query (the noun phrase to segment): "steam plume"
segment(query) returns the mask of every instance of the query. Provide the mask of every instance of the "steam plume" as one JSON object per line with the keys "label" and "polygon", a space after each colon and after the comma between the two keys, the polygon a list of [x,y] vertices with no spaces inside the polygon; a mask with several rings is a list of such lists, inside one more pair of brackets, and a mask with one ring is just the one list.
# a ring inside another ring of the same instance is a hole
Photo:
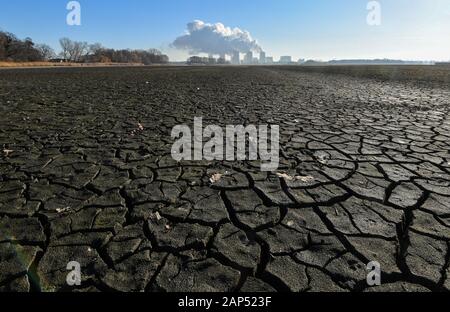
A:
{"label": "steam plume", "polygon": [[238,28],[225,27],[222,23],[211,24],[198,20],[196,20],[187,24],[187,31],[185,35],[179,37],[173,42],[172,46],[179,49],[188,50],[191,54],[202,53],[222,55],[226,54],[230,55],[235,51],[245,53],[250,51],[259,52],[262,50],[257,41],[253,39],[248,31],[244,31]]}

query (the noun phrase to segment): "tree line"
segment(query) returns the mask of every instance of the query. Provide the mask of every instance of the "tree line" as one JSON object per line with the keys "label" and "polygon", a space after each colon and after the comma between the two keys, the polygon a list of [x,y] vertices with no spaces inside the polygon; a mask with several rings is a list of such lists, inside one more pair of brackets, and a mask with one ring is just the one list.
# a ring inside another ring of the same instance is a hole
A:
{"label": "tree line", "polygon": [[108,62],[117,63],[141,63],[146,65],[155,64],[161,64],[168,63],[169,58],[156,49],[140,50],[123,49],[117,50],[103,47],[100,43],[89,44],[86,42],[73,41],[68,38],[63,38],[59,40],[62,51],[60,56],[65,60],[73,62],[93,62],[110,63]]}
{"label": "tree line", "polygon": [[30,37],[23,40],[18,39],[14,34],[6,32],[0,31],[0,61],[27,62],[53,60],[58,57],[58,61],[67,62],[92,63],[94,62],[109,63],[139,63],[147,65],[168,63],[169,59],[168,56],[163,54],[158,49],[138,50],[125,49],[119,50],[111,49],[103,47],[100,43],[88,44],[87,42],[75,41],[68,38],[63,38],[59,40],[61,51],[58,55],[50,46],[43,44],[35,44]]}
{"label": "tree line", "polygon": [[192,56],[187,60],[187,64],[192,65],[200,64],[203,65],[219,65],[228,64],[231,62],[225,61],[227,60],[223,58],[219,58],[217,59],[213,57],[208,57]]}
{"label": "tree line", "polygon": [[51,58],[55,56],[53,49],[49,46],[45,44],[35,44],[30,37],[23,40],[18,39],[14,34],[6,32],[0,31],[0,61],[10,61],[25,62],[42,61]]}

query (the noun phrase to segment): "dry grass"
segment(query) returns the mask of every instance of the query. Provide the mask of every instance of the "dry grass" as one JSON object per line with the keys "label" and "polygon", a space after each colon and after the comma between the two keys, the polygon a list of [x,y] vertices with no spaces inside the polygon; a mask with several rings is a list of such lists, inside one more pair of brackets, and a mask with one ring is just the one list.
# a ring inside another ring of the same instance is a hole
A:
{"label": "dry grass", "polygon": [[128,63],[124,64],[120,63],[64,63],[42,62],[10,62],[0,61],[0,68],[10,68],[33,67],[87,67],[110,66],[140,66],[143,64],[132,63]]}
{"label": "dry grass", "polygon": [[0,63],[0,67],[39,67],[46,66],[44,67],[51,66],[76,66],[81,64],[69,63],[62,63],[42,62],[9,62],[3,61],[1,62]]}

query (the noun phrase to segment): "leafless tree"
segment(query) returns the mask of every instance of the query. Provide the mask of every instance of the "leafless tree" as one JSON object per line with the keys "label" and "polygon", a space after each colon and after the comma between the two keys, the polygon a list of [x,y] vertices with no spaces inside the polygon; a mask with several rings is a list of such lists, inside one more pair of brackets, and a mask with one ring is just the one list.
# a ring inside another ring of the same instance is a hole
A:
{"label": "leafless tree", "polygon": [[60,41],[61,48],[62,50],[61,54],[64,59],[75,62],[79,62],[83,61],[83,59],[89,52],[89,46],[87,42],[73,41],[68,38],[61,38]]}
{"label": "leafless tree", "polygon": [[44,60],[48,60],[55,57],[55,55],[56,55],[54,51],[49,45],[45,44],[40,44],[36,45],[36,47],[41,54]]}
{"label": "leafless tree", "polygon": [[72,61],[79,62],[83,60],[83,56],[84,57],[88,54],[89,50],[89,46],[87,42],[83,42],[75,41],[73,42],[72,43],[72,49],[70,52],[70,58]]}
{"label": "leafless tree", "polygon": [[100,51],[104,49],[104,48],[101,43],[93,43],[95,44],[90,44],[89,47],[89,52],[87,52],[91,55],[94,55]]}
{"label": "leafless tree", "polygon": [[70,54],[73,48],[73,43],[70,39],[65,37],[60,39],[59,42],[62,50],[61,53],[62,58],[67,59],[65,60],[70,60]]}

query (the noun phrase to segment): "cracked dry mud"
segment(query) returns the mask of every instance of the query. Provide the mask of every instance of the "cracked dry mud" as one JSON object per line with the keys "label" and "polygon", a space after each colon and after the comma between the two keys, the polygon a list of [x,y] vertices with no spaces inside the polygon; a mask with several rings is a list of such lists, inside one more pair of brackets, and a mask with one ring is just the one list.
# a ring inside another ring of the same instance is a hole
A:
{"label": "cracked dry mud", "polygon": [[[450,88],[444,83],[409,80],[393,81],[279,68],[188,68],[149,68],[43,69],[6,70],[0,72],[0,256],[0,291],[446,291],[450,290],[450,99]],[[276,124],[280,126],[281,163],[278,172],[262,173],[258,162],[175,162],[170,155],[172,126],[179,124],[192,125],[194,116],[204,117],[203,125]],[[382,270],[382,285],[373,289],[366,285],[366,263],[378,260]],[[71,260],[81,263],[82,285],[74,288],[66,285],[67,265]],[[210,177],[216,173],[225,174],[220,181],[211,184]],[[287,176],[313,177],[301,180],[287,179]]]}

